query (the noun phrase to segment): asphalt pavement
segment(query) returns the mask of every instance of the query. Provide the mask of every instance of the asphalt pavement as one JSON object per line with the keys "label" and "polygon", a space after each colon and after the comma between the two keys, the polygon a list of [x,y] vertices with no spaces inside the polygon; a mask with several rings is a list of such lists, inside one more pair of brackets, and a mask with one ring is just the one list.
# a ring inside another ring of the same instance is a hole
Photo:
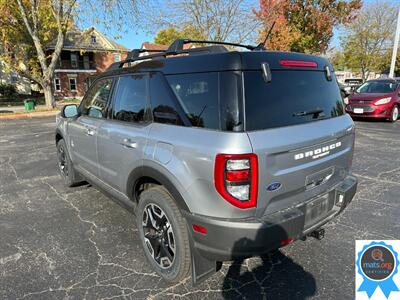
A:
{"label": "asphalt pavement", "polygon": [[355,198],[347,209],[339,218],[325,226],[327,236],[321,241],[310,238],[305,241],[299,241],[263,258],[254,258],[239,262],[224,264],[222,270],[199,286],[192,288],[189,279],[174,285],[169,285],[153,272],[146,260],[140,246],[133,215],[91,186],[85,185],[74,188],[65,188],[58,174],[54,136],[55,122],[54,117],[28,120],[0,120],[0,299],[204,299],[354,299],[355,280],[354,259],[355,239],[400,239],[400,120],[394,124],[384,122],[368,121],[357,122],[356,152],[353,163],[353,172],[359,179],[359,188]]}

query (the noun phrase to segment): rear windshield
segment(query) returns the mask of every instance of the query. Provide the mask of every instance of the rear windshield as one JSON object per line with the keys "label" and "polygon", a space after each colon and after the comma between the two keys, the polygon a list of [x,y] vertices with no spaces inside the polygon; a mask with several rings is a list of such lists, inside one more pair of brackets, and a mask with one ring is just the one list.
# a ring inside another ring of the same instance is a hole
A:
{"label": "rear windshield", "polygon": [[272,81],[267,84],[264,80],[261,71],[244,71],[245,102],[246,126],[246,130],[259,130],[301,124],[318,120],[331,118],[343,115],[344,111],[343,103],[339,88],[334,77],[330,82],[322,71],[276,70],[272,72]]}
{"label": "rear windshield", "polygon": [[360,87],[357,90],[358,93],[390,93],[396,90],[397,85],[395,82],[385,81],[370,81],[365,83]]}

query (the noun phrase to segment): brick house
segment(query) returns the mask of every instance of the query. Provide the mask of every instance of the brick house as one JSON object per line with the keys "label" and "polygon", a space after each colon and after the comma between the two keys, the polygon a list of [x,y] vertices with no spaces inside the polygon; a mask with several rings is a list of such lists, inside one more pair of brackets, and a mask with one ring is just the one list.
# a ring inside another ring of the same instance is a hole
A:
{"label": "brick house", "polygon": [[[127,48],[109,39],[94,27],[82,31],[76,29],[67,33],[64,44],[54,76],[54,94],[57,99],[81,99],[90,83],[91,76],[106,70],[110,64],[125,59],[128,52]],[[54,52],[55,41],[48,45],[46,49],[48,53]]]}
{"label": "brick house", "polygon": [[[149,42],[145,42],[141,44],[141,49],[145,50],[149,50],[154,51],[159,50],[160,52],[165,51],[167,50],[169,46],[165,45],[157,44]],[[188,49],[195,48],[195,46],[191,44],[184,44],[183,49]],[[154,52],[144,52],[139,56],[144,56],[152,54],[154,54]]]}
{"label": "brick house", "polygon": [[[148,42],[143,42],[141,46],[141,49],[146,50],[151,50],[153,51],[157,50],[164,51],[168,49],[168,46],[166,45],[161,45]],[[149,52],[144,52],[139,56],[144,56],[152,54],[154,54],[154,52],[153,53]]]}

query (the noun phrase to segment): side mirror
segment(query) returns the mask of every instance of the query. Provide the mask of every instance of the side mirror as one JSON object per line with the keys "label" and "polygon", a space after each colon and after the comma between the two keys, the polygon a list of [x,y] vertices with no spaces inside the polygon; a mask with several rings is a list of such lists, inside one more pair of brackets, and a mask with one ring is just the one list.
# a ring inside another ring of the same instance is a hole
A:
{"label": "side mirror", "polygon": [[78,111],[77,106],[76,104],[68,104],[70,105],[66,105],[62,108],[61,115],[65,118],[69,118],[76,117],[78,115]]}

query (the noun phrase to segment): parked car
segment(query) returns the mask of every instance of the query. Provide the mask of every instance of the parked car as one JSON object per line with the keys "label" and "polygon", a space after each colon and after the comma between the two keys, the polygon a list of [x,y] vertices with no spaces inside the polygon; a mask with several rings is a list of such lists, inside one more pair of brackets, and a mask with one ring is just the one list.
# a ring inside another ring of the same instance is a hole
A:
{"label": "parked car", "polygon": [[392,122],[395,122],[399,118],[400,98],[400,81],[397,79],[386,79],[379,79],[367,81],[345,100],[346,106],[346,110],[352,117],[375,118],[383,118],[388,119]]}
{"label": "parked car", "polygon": [[79,106],[67,104],[57,118],[56,140],[60,173],[68,187],[85,180],[105,191],[135,213],[138,232],[145,255],[155,271],[168,281],[177,282],[192,274],[193,283],[197,283],[218,270],[223,261],[263,254],[309,236],[321,239],[324,235],[323,225],[341,213],[352,199],[356,191],[357,179],[350,172],[354,148],[355,127],[349,115],[345,113],[344,106],[331,64],[323,58],[297,53],[263,51],[261,47],[242,46],[252,51],[229,51],[221,45],[184,49],[183,45],[191,40],[177,40],[165,52],[139,57],[141,49],[132,51],[127,60],[116,63],[94,81]]}
{"label": "parked car", "polygon": [[359,78],[351,78],[349,79],[345,79],[344,82],[344,89],[347,95],[349,95],[352,93],[359,87],[363,84],[363,80]]}

